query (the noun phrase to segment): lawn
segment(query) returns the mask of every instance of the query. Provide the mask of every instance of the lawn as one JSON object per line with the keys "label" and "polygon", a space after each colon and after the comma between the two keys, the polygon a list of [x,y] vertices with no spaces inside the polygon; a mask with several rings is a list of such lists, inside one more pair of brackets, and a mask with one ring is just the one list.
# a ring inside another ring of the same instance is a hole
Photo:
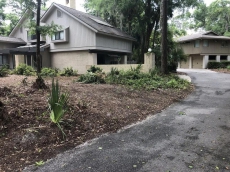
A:
{"label": "lawn", "polygon": [[[77,77],[58,77],[62,92],[68,92],[70,96],[67,111],[63,119],[60,123],[66,134],[66,139],[64,140],[61,132],[56,125],[52,123],[49,117],[48,105],[47,101],[50,93],[50,89],[44,90],[33,89],[31,86],[35,79],[33,76],[25,78],[26,76],[10,75],[0,79],[0,100],[5,105],[0,105],[0,171],[21,171],[24,167],[38,162],[45,161],[66,150],[70,149],[87,141],[108,132],[115,132],[125,126],[135,123],[144,119],[148,116],[158,113],[173,103],[182,99],[192,92],[193,88],[192,86],[186,89],[166,89],[138,90],[120,85],[98,84],[84,84],[76,82]],[[48,87],[51,88],[51,78],[44,78]]]}

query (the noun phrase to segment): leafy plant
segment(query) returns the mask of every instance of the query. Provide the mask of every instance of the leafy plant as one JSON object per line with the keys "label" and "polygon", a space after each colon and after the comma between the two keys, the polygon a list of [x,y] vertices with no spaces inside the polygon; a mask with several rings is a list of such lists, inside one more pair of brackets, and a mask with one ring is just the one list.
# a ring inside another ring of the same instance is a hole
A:
{"label": "leafy plant", "polygon": [[1,67],[0,68],[0,77],[4,77],[8,75],[9,74],[9,70],[7,66],[5,65]]}
{"label": "leafy plant", "polygon": [[90,72],[88,72],[85,74],[80,76],[78,80],[78,82],[89,83],[97,83],[97,84],[101,83],[105,83],[105,74],[101,72],[94,73]]}
{"label": "leafy plant", "polygon": [[48,76],[53,77],[57,76],[58,72],[58,69],[46,68],[42,68],[40,75],[43,76]]}
{"label": "leafy plant", "polygon": [[230,65],[226,67],[228,68],[226,69],[230,70]]}
{"label": "leafy plant", "polygon": [[64,68],[63,71],[60,72],[60,75],[63,76],[68,76],[66,77],[73,76],[77,76],[78,71],[77,70],[73,70],[73,68],[71,67],[66,67],[68,68]]}
{"label": "leafy plant", "polygon": [[18,75],[21,75],[32,76],[36,74],[34,69],[32,69],[34,68],[25,64],[19,64],[19,66],[15,69],[14,73]]}
{"label": "leafy plant", "polygon": [[159,75],[157,70],[152,70],[151,69],[149,73],[144,73],[140,71],[141,69],[139,65],[136,69],[132,68],[130,70],[126,71],[117,71],[117,69],[111,69],[111,72],[107,74],[106,79],[105,77],[106,83],[113,84],[118,84],[125,85],[131,87],[135,89],[147,89],[166,88],[185,89],[189,86],[188,82],[184,80],[179,78],[178,76],[172,75],[163,76]]}
{"label": "leafy plant", "polygon": [[49,99],[48,100],[50,112],[50,117],[51,121],[57,125],[61,131],[63,135],[64,138],[65,134],[59,123],[63,116],[64,116],[65,112],[65,108],[67,104],[69,97],[70,96],[66,93],[62,93],[60,92],[60,88],[58,82],[58,80],[57,79],[55,84],[54,82],[54,78],[52,81],[52,88]]}
{"label": "leafy plant", "polygon": [[87,72],[98,73],[102,72],[102,69],[100,67],[92,66],[87,70]]}
{"label": "leafy plant", "polygon": [[35,162],[36,167],[37,166],[41,166],[44,165],[44,161],[40,160],[42,161]]}
{"label": "leafy plant", "polygon": [[86,74],[80,76],[78,80],[78,82],[89,83],[97,83],[97,84],[101,83],[105,83],[105,73],[103,73],[101,68],[95,66],[91,66],[90,69],[88,69]]}

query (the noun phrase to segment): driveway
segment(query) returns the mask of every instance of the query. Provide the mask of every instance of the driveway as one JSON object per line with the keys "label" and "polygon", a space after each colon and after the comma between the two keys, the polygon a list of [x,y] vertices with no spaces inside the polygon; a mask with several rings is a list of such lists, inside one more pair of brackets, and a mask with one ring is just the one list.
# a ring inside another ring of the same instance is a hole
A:
{"label": "driveway", "polygon": [[124,129],[117,133],[106,135],[101,137],[58,156],[48,162],[43,166],[37,169],[28,168],[28,171],[51,172],[119,172],[183,172],[192,171],[196,172],[229,171],[230,167],[230,75],[226,74],[218,73],[207,70],[180,70],[189,74],[196,87],[195,92],[181,102],[175,104],[165,110],[157,115],[151,116],[144,121]]}

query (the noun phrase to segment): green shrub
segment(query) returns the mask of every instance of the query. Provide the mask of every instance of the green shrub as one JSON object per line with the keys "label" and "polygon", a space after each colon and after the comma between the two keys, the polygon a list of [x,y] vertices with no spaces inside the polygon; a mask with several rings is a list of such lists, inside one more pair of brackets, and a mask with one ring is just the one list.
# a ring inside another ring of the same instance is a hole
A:
{"label": "green shrub", "polygon": [[51,121],[57,125],[62,132],[64,137],[65,134],[59,123],[63,116],[64,116],[65,110],[69,97],[70,96],[66,93],[62,93],[61,95],[60,88],[57,80],[55,85],[54,80],[53,78],[52,83],[52,88],[49,99],[48,100],[49,107],[50,111],[50,117]]}
{"label": "green shrub", "polygon": [[226,69],[230,70],[230,65],[226,67],[228,68]]}
{"label": "green shrub", "polygon": [[101,72],[94,73],[90,72],[88,72],[85,74],[80,76],[78,80],[78,82],[89,83],[97,83],[97,84],[101,83],[105,83],[105,74]]}
{"label": "green shrub", "polygon": [[226,68],[227,68],[228,65],[229,67],[230,63],[229,61],[225,61],[223,62],[208,62],[207,68],[210,69]]}
{"label": "green shrub", "polygon": [[137,69],[131,68],[130,70],[126,71],[119,71],[116,69],[111,69],[110,73],[107,74],[106,79],[106,83],[113,84],[118,84],[125,85],[131,87],[135,89],[149,89],[164,88],[168,88],[185,89],[189,86],[189,82],[186,81],[181,79],[177,76],[173,75],[166,76],[162,76],[158,74],[160,72],[156,69],[157,70],[152,70],[151,69],[149,73],[144,73],[140,71],[140,67],[135,68]]}
{"label": "green shrub", "polygon": [[34,68],[25,64],[18,64],[20,65],[16,68],[14,73],[18,75],[21,75],[32,76],[36,74],[35,70],[33,69]]}
{"label": "green shrub", "polygon": [[0,68],[0,77],[4,77],[8,75],[10,72],[8,68],[9,67],[5,65],[1,67]]}
{"label": "green shrub", "polygon": [[77,76],[77,72],[79,72],[77,70],[73,70],[73,68],[71,67],[66,67],[68,68],[64,68],[63,71],[60,72],[60,75],[63,76],[68,76],[66,77],[73,76]]}
{"label": "green shrub", "polygon": [[41,72],[41,76],[48,76],[53,77],[57,76],[58,72],[58,69],[46,68],[42,68]]}
{"label": "green shrub", "polygon": [[87,70],[87,72],[98,73],[102,72],[102,69],[100,67],[92,66],[91,65],[90,69]]}

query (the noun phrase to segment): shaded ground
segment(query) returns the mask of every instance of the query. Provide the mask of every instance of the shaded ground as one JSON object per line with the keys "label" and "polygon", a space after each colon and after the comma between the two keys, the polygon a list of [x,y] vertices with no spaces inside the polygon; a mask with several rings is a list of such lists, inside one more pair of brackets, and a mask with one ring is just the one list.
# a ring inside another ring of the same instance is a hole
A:
{"label": "shaded ground", "polygon": [[[174,102],[183,98],[191,92],[192,88],[188,90],[172,90],[174,89],[145,91],[134,90],[120,86],[112,85],[102,85],[74,83],[75,77],[60,77],[59,82],[62,87],[62,90],[70,93],[70,97],[68,110],[61,124],[67,136],[67,140],[63,140],[62,134],[55,125],[51,123],[49,117],[47,99],[49,94],[49,90],[35,90],[31,88],[32,82],[36,79],[33,77],[28,77],[26,80],[25,77],[12,75],[4,78],[0,78],[0,100],[4,105],[2,108],[6,113],[0,115],[0,150],[0,171],[20,171],[26,166],[41,161],[45,161],[59,153],[74,147],[100,135],[109,132],[114,132],[126,125],[145,119],[150,114],[154,114],[160,111]],[[51,79],[47,77],[46,81],[47,85],[51,86]]]}

